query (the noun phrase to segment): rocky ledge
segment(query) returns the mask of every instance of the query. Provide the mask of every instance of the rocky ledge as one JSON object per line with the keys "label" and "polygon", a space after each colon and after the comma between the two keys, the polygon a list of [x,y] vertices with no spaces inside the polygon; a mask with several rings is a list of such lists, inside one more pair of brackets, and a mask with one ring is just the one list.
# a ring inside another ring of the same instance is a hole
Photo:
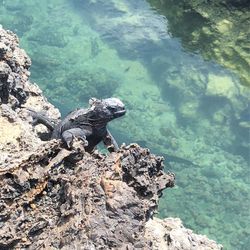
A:
{"label": "rocky ledge", "polygon": [[18,38],[11,32],[0,28],[0,129],[1,133],[0,144],[0,249],[170,249],[221,249],[221,246],[203,236],[194,234],[191,230],[184,228],[180,220],[171,218],[161,220],[153,217],[163,189],[173,186],[175,177],[173,173],[163,173],[163,158],[151,154],[149,150],[142,148],[136,144],[123,145],[118,152],[105,155],[96,151],[91,154],[85,152],[81,143],[76,141],[72,150],[64,149],[60,142],[55,140],[45,141],[40,139],[42,134],[46,133],[46,129],[41,125],[33,128],[27,106],[43,112],[55,120],[60,118],[60,112],[48,102],[37,85],[29,82],[29,68],[31,62],[25,51],[19,48]]}

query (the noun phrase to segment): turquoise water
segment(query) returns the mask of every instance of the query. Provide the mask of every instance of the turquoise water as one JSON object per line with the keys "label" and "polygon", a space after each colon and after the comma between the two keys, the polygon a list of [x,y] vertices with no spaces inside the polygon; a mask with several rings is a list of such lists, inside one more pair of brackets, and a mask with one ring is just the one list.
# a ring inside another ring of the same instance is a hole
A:
{"label": "turquoise water", "polygon": [[[249,89],[243,86],[238,75],[211,60],[204,59],[198,50],[191,50],[183,45],[183,40],[172,29],[181,30],[183,23],[177,23],[175,27],[165,16],[161,15],[146,0],[113,0],[109,1],[95,0],[58,0],[50,1],[26,0],[22,1],[12,0],[0,1],[0,22],[4,27],[17,33],[20,38],[21,45],[32,59],[31,77],[43,90],[48,99],[58,107],[63,114],[77,107],[87,105],[88,99],[93,96],[100,98],[112,96],[120,97],[126,104],[128,111],[126,117],[113,122],[110,127],[118,142],[135,142],[150,148],[152,152],[165,157],[166,169],[176,173],[176,187],[165,192],[159,207],[161,217],[179,216],[188,227],[199,233],[204,234],[224,245],[226,249],[249,249],[250,221],[249,208],[250,204],[249,169],[249,119]],[[194,15],[193,22],[201,22]]]}

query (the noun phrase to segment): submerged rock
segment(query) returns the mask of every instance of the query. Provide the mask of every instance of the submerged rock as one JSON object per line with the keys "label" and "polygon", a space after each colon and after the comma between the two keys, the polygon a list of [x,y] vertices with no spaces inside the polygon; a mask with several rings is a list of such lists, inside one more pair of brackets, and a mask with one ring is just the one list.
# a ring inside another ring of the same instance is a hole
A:
{"label": "submerged rock", "polygon": [[174,5],[172,0],[148,0],[148,2],[162,14],[166,16],[168,20],[168,29],[173,36],[180,38],[184,47],[189,51],[198,52],[207,60],[213,60],[234,72],[240,78],[242,85],[250,86],[249,75],[249,66],[250,60],[248,39],[249,41],[249,3],[245,0],[234,1],[230,0],[224,1],[219,0],[211,1],[191,0],[193,1],[180,1]]}
{"label": "submerged rock", "polygon": [[[14,79],[24,76],[21,90],[27,95],[22,107],[12,105],[12,91],[0,108],[0,129],[1,133],[0,142],[0,249],[26,248],[33,249],[146,249],[157,249],[158,243],[161,236],[156,237],[155,232],[160,224],[165,236],[169,235],[161,249],[187,249],[186,246],[198,246],[203,243],[205,249],[221,249],[221,247],[203,236],[197,236],[181,226],[179,221],[173,221],[154,219],[157,223],[152,223],[153,215],[157,208],[159,198],[163,189],[174,186],[175,175],[171,173],[163,173],[163,158],[151,154],[148,149],[144,149],[136,144],[121,147],[118,152],[104,155],[96,151],[92,154],[85,152],[80,142],[76,141],[72,151],[62,148],[60,141],[41,141],[31,125],[31,118],[25,107],[44,111],[50,118],[59,119],[60,115],[59,111],[44,98],[39,88],[28,81],[29,71],[20,63],[21,70],[14,73]],[[6,51],[18,49],[18,40],[13,33],[0,29],[0,43],[4,42]],[[16,57],[10,58],[2,58],[2,64],[7,63],[11,69],[6,74],[7,79],[15,67]],[[177,235],[173,229],[169,234],[169,228],[180,228]],[[28,62],[29,58],[25,55],[23,62]]]}
{"label": "submerged rock", "polygon": [[209,74],[208,79],[208,81],[206,91],[206,95],[209,96],[214,96],[227,98],[228,100],[233,102],[234,101],[235,101],[237,105],[237,101],[233,100],[236,99],[239,95],[239,91],[231,78],[227,76],[220,76],[212,74]]}
{"label": "submerged rock", "polygon": [[41,29],[35,31],[34,34],[30,35],[27,39],[31,42],[35,42],[45,45],[62,48],[66,46],[68,42],[65,38],[63,34],[63,32],[59,32],[59,30],[55,27],[46,26]]}

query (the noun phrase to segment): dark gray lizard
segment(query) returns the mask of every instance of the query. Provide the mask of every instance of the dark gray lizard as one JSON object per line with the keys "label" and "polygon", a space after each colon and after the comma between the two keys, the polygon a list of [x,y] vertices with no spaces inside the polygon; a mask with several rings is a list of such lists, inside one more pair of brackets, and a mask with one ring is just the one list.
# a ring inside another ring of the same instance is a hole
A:
{"label": "dark gray lizard", "polygon": [[88,144],[84,149],[88,152],[92,152],[97,144],[102,141],[107,148],[110,152],[117,151],[119,147],[118,146],[115,140],[107,128],[107,123],[112,120],[119,117],[123,116],[126,112],[124,104],[117,98],[110,98],[99,100],[92,97],[89,101],[90,107],[85,109],[78,109],[70,113],[61,121],[58,124],[54,124],[50,119],[32,110],[29,110],[34,120],[34,124],[38,124],[41,123],[48,127],[48,129],[52,131],[51,139],[61,139],[66,144],[68,148],[71,148],[72,144],[74,138],[78,138],[83,140],[87,140]]}

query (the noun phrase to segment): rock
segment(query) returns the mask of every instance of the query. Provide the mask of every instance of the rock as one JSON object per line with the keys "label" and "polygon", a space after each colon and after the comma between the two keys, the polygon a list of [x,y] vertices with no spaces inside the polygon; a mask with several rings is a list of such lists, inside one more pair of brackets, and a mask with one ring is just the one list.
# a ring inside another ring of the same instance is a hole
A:
{"label": "rock", "polygon": [[13,32],[2,30],[4,29],[0,28],[1,37],[0,46],[0,56],[1,60],[0,69],[0,103],[7,103],[13,106],[13,107],[17,107],[21,105],[26,102],[27,97],[27,93],[23,90],[25,89],[25,85],[30,74],[28,70],[31,64],[31,62],[25,51],[19,48],[17,36],[12,33]]}
{"label": "rock", "polygon": [[56,27],[50,26],[45,27],[41,28],[43,29],[37,30],[32,35],[28,37],[28,40],[32,42],[37,42],[43,45],[45,45],[57,47],[62,48],[66,46],[68,42],[65,38],[63,34],[63,32],[59,32],[59,31]]}
{"label": "rock", "polygon": [[209,74],[208,79],[208,81],[206,91],[206,95],[209,96],[215,96],[228,98],[230,100],[237,95],[238,92],[236,87],[234,83],[231,78],[227,76],[223,76],[211,74]]}
{"label": "rock", "polygon": [[151,240],[153,244],[151,249],[159,250],[157,249],[166,250],[180,250],[178,249],[187,250],[218,250],[222,249],[222,245],[217,244],[214,240],[209,240],[206,236],[202,235],[198,235],[194,233],[190,229],[186,229],[179,218],[167,218],[163,220],[156,218],[149,220],[146,224],[146,228],[145,237]]}
{"label": "rock", "polygon": [[195,99],[189,101],[181,103],[179,108],[179,112],[182,117],[182,118],[193,121],[194,120],[196,119],[199,107],[199,102]]}
{"label": "rock", "polygon": [[14,0],[10,2],[5,2],[4,4],[6,8],[7,9],[13,11],[19,11],[23,9],[24,7],[23,5],[25,4],[21,4],[18,0]]}
{"label": "rock", "polygon": [[232,30],[233,24],[233,23],[226,19],[225,19],[221,20],[221,21],[217,23],[216,27],[220,33],[229,32],[230,30],[231,28]]}

